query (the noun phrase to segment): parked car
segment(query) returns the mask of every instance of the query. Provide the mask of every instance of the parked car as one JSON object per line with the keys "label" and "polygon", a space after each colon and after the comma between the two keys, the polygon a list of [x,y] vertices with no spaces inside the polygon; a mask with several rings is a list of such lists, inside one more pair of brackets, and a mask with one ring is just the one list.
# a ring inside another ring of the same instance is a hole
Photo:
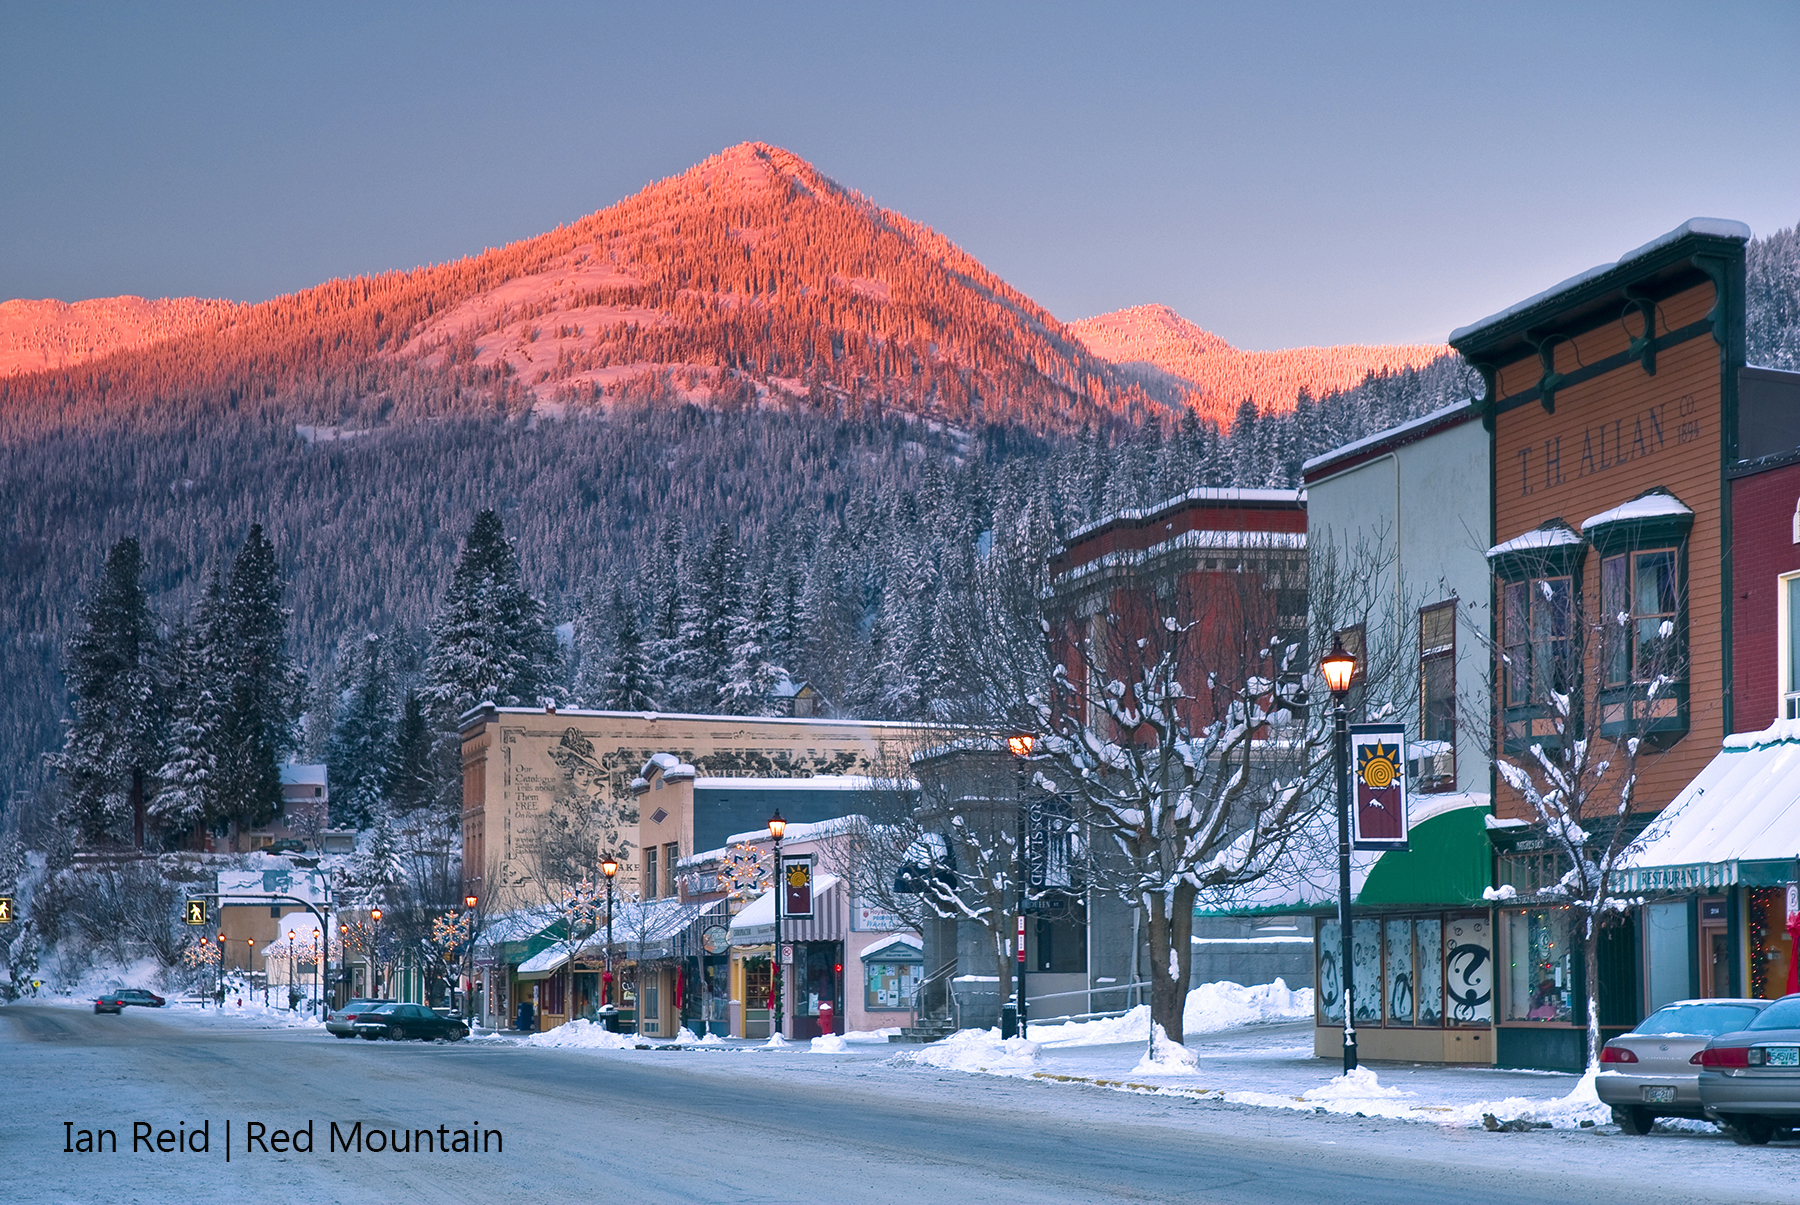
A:
{"label": "parked car", "polygon": [[1698,1085],[1701,1071],[1698,1057],[1714,1036],[1748,1026],[1770,1002],[1760,999],[1683,999],[1660,1008],[1638,1024],[1633,1031],[1608,1041],[1602,1049],[1595,1087],[1602,1102],[1612,1107],[1614,1120],[1626,1134],[1647,1134],[1658,1117],[1705,1118]]}
{"label": "parked car", "polygon": [[1772,1003],[1742,1029],[1715,1037],[1701,1054],[1700,1093],[1706,1116],[1726,1127],[1739,1144],[1767,1144],[1779,1130],[1800,1126],[1800,994],[1790,994]]}
{"label": "parked car", "polygon": [[96,1014],[110,1012],[118,1015],[125,1006],[163,1007],[166,1003],[164,998],[143,989],[127,988],[113,991],[100,996],[95,1001],[94,1010]]}
{"label": "parked car", "polygon": [[377,1007],[395,1002],[390,1000],[375,998],[357,998],[349,1000],[342,1008],[329,1012],[324,1028],[337,1038],[349,1038],[355,1035],[355,1023],[362,1014],[373,1011]]}
{"label": "parked car", "polygon": [[458,1040],[467,1036],[469,1028],[460,1020],[441,1016],[429,1008],[417,1004],[387,1003],[360,1015],[353,1028],[360,1037],[371,1040],[386,1038],[397,1040],[420,1039],[426,1040],[439,1039]]}

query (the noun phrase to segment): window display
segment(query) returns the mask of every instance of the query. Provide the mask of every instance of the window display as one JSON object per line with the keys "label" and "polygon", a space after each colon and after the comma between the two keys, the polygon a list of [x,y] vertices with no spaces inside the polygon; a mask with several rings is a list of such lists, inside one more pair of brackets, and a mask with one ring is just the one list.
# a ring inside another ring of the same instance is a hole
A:
{"label": "window display", "polygon": [[1493,961],[1489,920],[1485,915],[1450,917],[1445,921],[1443,938],[1445,983],[1448,997],[1447,1023],[1453,1025],[1487,1025],[1493,1021]]}
{"label": "window display", "polygon": [[1506,1016],[1509,1021],[1571,1022],[1573,1015],[1575,952],[1570,938],[1570,913],[1566,907],[1505,912],[1509,984]]}
{"label": "window display", "polygon": [[1443,968],[1442,921],[1437,917],[1419,919],[1415,921],[1415,937],[1416,961],[1414,980],[1416,1000],[1416,1023],[1421,1026],[1437,1026],[1443,1023]]}
{"label": "window display", "polygon": [[1323,1022],[1341,1025],[1344,1017],[1341,994],[1341,925],[1337,920],[1318,921],[1316,943],[1318,952],[1317,985],[1317,1001]]}
{"label": "window display", "polygon": [[1382,958],[1380,921],[1372,918],[1353,918],[1353,942],[1352,946],[1353,972],[1352,992],[1354,1000],[1356,1023],[1379,1023],[1382,1018]]}
{"label": "window display", "polygon": [[1385,981],[1384,998],[1386,1010],[1386,1023],[1391,1026],[1412,1026],[1415,1018],[1416,996],[1413,961],[1413,921],[1409,918],[1392,918],[1385,921]]}

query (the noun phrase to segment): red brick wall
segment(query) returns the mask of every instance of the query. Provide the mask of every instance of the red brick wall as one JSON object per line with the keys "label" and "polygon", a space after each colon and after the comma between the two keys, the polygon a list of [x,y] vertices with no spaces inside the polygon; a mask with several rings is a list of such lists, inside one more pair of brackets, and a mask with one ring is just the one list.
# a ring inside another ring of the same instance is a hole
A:
{"label": "red brick wall", "polygon": [[1767,726],[1779,716],[1778,577],[1784,573],[1800,572],[1800,546],[1792,543],[1793,518],[1800,495],[1800,463],[1734,480],[1731,489],[1734,608],[1732,626],[1733,675],[1733,729],[1752,732]]}

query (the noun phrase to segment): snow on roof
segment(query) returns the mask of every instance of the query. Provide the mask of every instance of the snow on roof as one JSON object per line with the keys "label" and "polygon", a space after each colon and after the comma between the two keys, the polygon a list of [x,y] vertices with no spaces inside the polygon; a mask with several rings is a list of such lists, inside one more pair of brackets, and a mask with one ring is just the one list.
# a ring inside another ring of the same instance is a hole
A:
{"label": "snow on roof", "polygon": [[561,945],[546,948],[519,965],[516,974],[521,977],[530,976],[540,976],[558,969],[571,959],[571,951]]}
{"label": "snow on roof", "polygon": [[897,784],[890,780],[857,775],[816,775],[803,778],[735,777],[717,777],[705,776],[696,778],[696,788],[723,790],[749,790],[852,791],[863,792],[895,789]]}
{"label": "snow on roof", "polygon": [[1297,532],[1248,531],[1193,529],[1142,549],[1115,550],[1094,558],[1056,575],[1057,584],[1066,584],[1109,569],[1126,566],[1141,566],[1156,558],[1181,549],[1248,552],[1305,549],[1307,535]]}
{"label": "snow on roof", "polygon": [[1671,515],[1692,515],[1693,511],[1665,489],[1656,487],[1625,503],[1590,517],[1581,523],[1583,533],[1595,527],[1619,522]]}
{"label": "snow on roof", "polygon": [[1491,558],[1511,553],[1540,550],[1555,547],[1581,544],[1584,538],[1561,519],[1552,519],[1539,527],[1487,549],[1486,557]]}
{"label": "snow on roof", "polygon": [[[737,931],[758,926],[772,926],[775,922],[775,906],[776,894],[774,889],[763,893],[733,917],[730,923],[730,930]],[[827,873],[820,873],[815,877],[814,886],[815,912],[818,899],[827,891],[832,889],[840,880],[839,876]]]}
{"label": "snow on roof", "polygon": [[328,766],[323,764],[309,764],[287,763],[279,766],[281,785],[326,785]]}
{"label": "snow on roof", "polygon": [[[783,842],[790,846],[797,842],[825,839],[848,832],[860,830],[868,825],[867,817],[858,814],[853,814],[810,823],[790,823],[785,827]],[[731,835],[727,839],[727,847],[743,843],[754,844],[773,840],[767,826],[759,829]]]}
{"label": "snow on roof", "polygon": [[1453,419],[1460,411],[1463,419],[1472,419],[1480,413],[1470,400],[1461,400],[1419,417],[1383,430],[1306,460],[1301,469],[1303,475],[1337,460],[1347,458],[1390,441],[1397,440],[1422,428]]}
{"label": "snow on roof", "polygon": [[697,770],[693,765],[683,762],[673,754],[662,752],[652,755],[643,765],[640,771],[640,779],[646,779],[655,771],[660,770],[665,780],[684,777],[691,778],[697,776]]}
{"label": "snow on roof", "polygon": [[1645,257],[1691,233],[1747,241],[1752,237],[1751,229],[1743,223],[1731,220],[1697,217],[1623,255],[1616,262],[1597,265],[1476,322],[1457,328],[1450,333],[1447,341],[1453,344],[1488,327],[1497,325],[1551,298],[1574,289],[1619,267]]}
{"label": "snow on roof", "polygon": [[1625,864],[1635,869],[1800,858],[1800,721],[1783,720],[1762,731],[1728,736],[1719,752],[1645,830],[1636,849],[1627,854]]}
{"label": "snow on roof", "polygon": [[1143,508],[1125,509],[1106,515],[1073,530],[1064,541],[1066,545],[1116,522],[1140,522],[1189,502],[1211,502],[1223,505],[1242,504],[1281,504],[1296,505],[1304,499],[1304,490],[1218,487],[1196,487],[1188,491]]}

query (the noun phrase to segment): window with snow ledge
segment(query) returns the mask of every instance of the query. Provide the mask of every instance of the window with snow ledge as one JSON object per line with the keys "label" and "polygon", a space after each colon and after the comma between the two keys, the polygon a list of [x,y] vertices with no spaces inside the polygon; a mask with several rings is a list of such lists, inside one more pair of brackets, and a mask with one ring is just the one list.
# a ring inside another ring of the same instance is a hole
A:
{"label": "window with snow ledge", "polygon": [[1665,489],[1656,487],[1620,506],[1584,521],[1583,532],[1600,556],[1599,613],[1601,640],[1598,663],[1601,680],[1599,699],[1601,736],[1614,738],[1636,736],[1662,747],[1675,743],[1689,728],[1687,578],[1686,553],[1694,513]]}

